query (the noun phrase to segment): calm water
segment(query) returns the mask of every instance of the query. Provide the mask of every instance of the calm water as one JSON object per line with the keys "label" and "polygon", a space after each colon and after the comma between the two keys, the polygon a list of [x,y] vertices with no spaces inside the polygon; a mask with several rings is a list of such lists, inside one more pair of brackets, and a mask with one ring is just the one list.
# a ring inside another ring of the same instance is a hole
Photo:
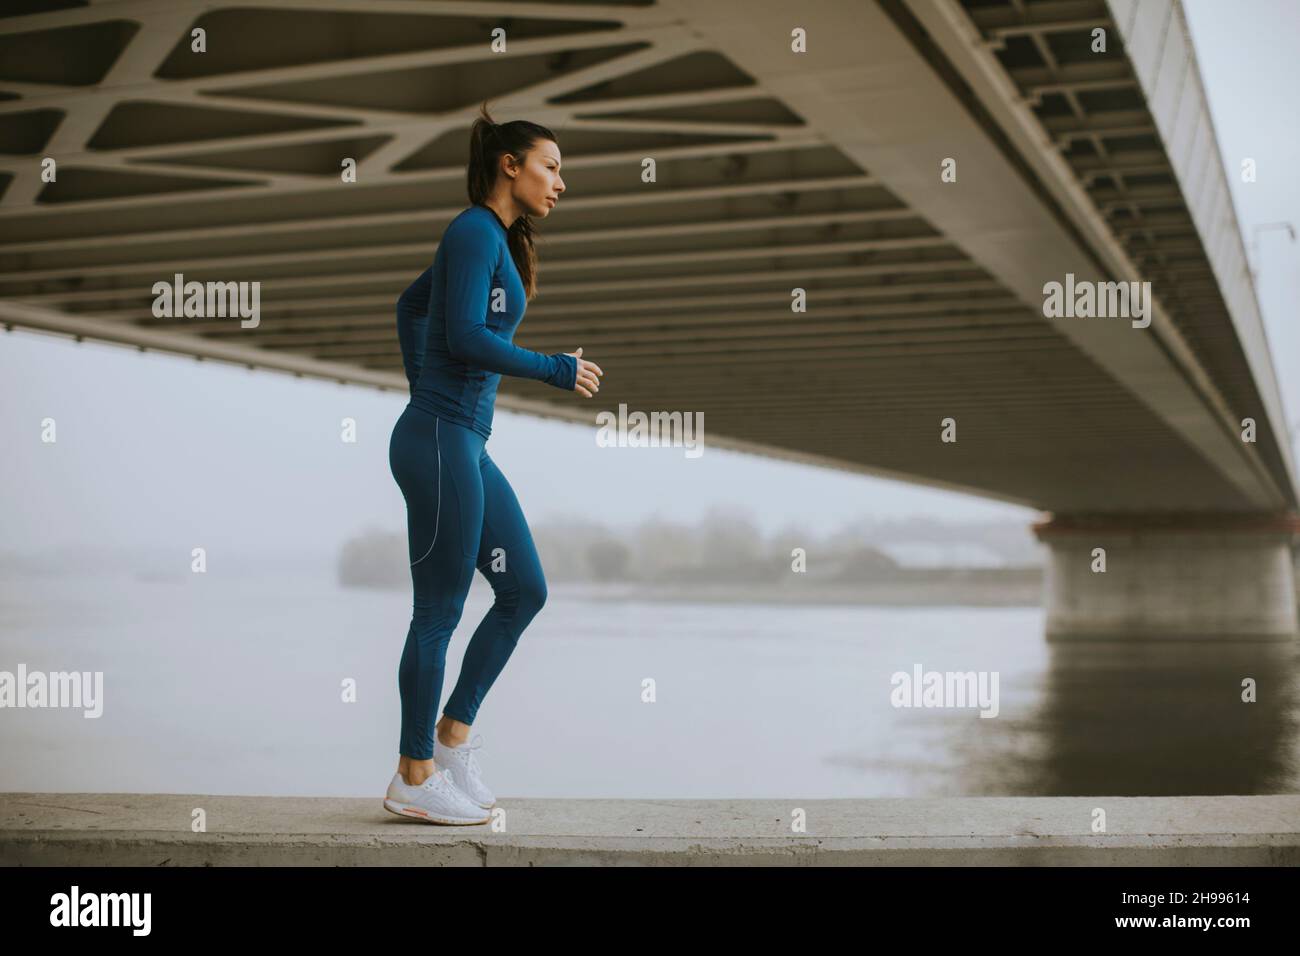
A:
{"label": "calm water", "polygon": [[[485,778],[500,796],[692,798],[1022,795],[1250,794],[1300,792],[1300,715],[1296,645],[1047,644],[1039,609],[609,603],[589,600],[552,584],[551,596],[482,706],[474,732],[483,734]],[[104,713],[98,720],[69,709],[0,709],[0,790],[371,796],[381,793],[396,766],[399,710],[395,676],[409,618],[409,594],[337,588],[330,567],[291,573],[185,575],[147,582],[126,571],[75,576],[11,576],[0,582],[0,669],[104,671]],[[894,708],[890,675],[918,665],[927,671],[997,671],[999,714],[981,719],[976,709]],[[476,579],[448,656],[445,701],[468,638],[492,599],[486,581]],[[1241,681],[1256,680],[1258,703],[1241,703]],[[341,683],[355,678],[357,702],[342,702]],[[642,702],[642,681],[655,681],[655,702]]]}

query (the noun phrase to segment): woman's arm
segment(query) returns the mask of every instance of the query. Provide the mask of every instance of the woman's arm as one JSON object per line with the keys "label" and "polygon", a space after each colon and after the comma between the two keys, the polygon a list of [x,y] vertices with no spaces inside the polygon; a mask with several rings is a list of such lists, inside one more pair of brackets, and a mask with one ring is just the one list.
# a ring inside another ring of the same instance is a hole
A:
{"label": "woman's arm", "polygon": [[446,277],[446,334],[449,353],[457,360],[491,372],[535,379],[565,390],[574,390],[577,376],[577,359],[563,352],[547,355],[519,347],[492,332],[485,324],[493,274],[499,252],[493,224],[463,218],[447,230],[441,241],[445,245]]}

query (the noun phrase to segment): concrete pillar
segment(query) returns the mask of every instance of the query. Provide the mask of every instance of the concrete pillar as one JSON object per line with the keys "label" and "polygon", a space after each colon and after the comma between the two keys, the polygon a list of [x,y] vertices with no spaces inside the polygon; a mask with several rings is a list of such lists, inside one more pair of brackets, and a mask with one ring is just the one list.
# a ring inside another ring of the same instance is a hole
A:
{"label": "concrete pillar", "polygon": [[1295,640],[1298,630],[1296,569],[1293,549],[1300,538],[1300,519],[1295,515],[1204,514],[1175,516],[1119,515],[1059,515],[1033,525],[1034,533],[1049,549],[1044,588],[1047,639],[1151,640],[1156,639]]}

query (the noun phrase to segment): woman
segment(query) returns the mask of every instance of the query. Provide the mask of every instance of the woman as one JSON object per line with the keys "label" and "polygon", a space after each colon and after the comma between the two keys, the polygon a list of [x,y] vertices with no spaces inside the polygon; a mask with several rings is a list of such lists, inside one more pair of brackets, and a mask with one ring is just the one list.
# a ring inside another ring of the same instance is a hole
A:
{"label": "woman", "polygon": [[[495,125],[484,107],[471,129],[467,180],[470,205],[446,227],[433,262],[397,301],[398,336],[411,395],[390,439],[390,467],[407,503],[409,552],[413,587],[413,614],[400,664],[401,729],[398,766],[383,804],[391,812],[437,824],[486,823],[496,799],[483,783],[475,755],[481,744],[465,743],[480,704],[548,593],[529,528],[512,488],[486,451],[499,379],[502,374],[531,378],[591,398],[599,389],[600,368],[577,352],[546,355],[515,346],[511,340],[536,289],[537,260],[530,216],[546,217],[565,188],[560,175],[560,152],[552,132],[527,120]],[[477,568],[489,581],[496,599],[469,641],[458,680],[435,728],[447,647]]]}

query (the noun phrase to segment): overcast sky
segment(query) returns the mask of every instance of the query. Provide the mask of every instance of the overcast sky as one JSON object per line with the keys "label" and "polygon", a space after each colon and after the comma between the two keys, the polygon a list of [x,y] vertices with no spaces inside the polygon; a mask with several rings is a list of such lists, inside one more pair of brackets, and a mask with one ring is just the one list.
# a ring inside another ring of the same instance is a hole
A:
{"label": "overcast sky", "polygon": [[[117,347],[19,330],[0,334],[0,493],[0,548],[19,551],[83,545],[161,548],[219,547],[247,555],[323,555],[332,561],[342,540],[368,527],[405,530],[405,505],[388,469],[387,440],[407,396]],[[710,446],[701,458],[685,461],[681,448],[598,450],[590,427],[525,418],[498,407],[489,451],[510,480],[531,520],[579,513],[611,525],[632,525],[653,514],[689,522],[717,504],[749,509],[768,533],[793,523],[822,535],[861,515],[927,515],[956,520],[1004,517],[1029,522],[1035,512],[974,497],[737,454]],[[1246,156],[1257,160],[1259,181],[1250,185],[1228,175],[1247,242],[1259,224],[1285,220],[1300,224],[1300,129],[1295,121],[1296,91],[1300,89],[1300,5],[1292,0],[1186,0],[1187,10],[1225,161],[1231,174]],[[1290,422],[1300,421],[1300,334],[1294,308],[1300,297],[1300,247],[1276,230],[1259,237],[1259,296]],[[339,440],[339,421],[346,416],[358,420],[360,440],[350,445]],[[40,442],[40,421],[48,416],[57,420],[57,444]]]}

